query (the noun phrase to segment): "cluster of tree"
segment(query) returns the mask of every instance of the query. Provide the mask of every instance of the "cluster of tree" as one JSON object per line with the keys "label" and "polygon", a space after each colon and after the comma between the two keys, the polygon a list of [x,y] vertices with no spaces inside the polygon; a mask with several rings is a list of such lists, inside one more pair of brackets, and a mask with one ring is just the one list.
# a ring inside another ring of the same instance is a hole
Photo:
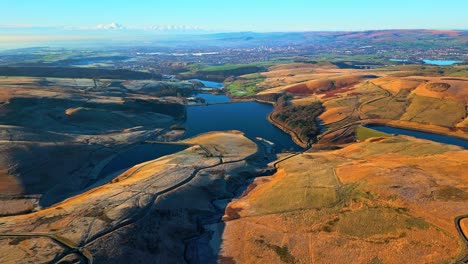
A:
{"label": "cluster of tree", "polygon": [[146,86],[138,90],[139,93],[149,94],[155,96],[160,97],[167,96],[190,97],[194,93],[195,89],[195,85],[191,84],[186,85],[178,83],[164,82],[160,82],[153,85]]}
{"label": "cluster of tree", "polygon": [[238,99],[254,99],[269,102],[277,102],[282,95],[283,94],[277,93],[269,93],[267,94],[259,94],[248,96],[240,96],[230,95],[231,98]]}
{"label": "cluster of tree", "polygon": [[276,107],[273,114],[274,121],[278,122],[294,132],[299,136],[302,141],[307,142],[311,142],[320,131],[320,129],[316,119],[324,110],[322,104],[319,102],[314,102],[308,105],[291,105],[287,103],[287,98],[283,96],[278,99]]}
{"label": "cluster of tree", "polygon": [[169,96],[186,97],[191,97],[194,92],[195,91],[191,88],[183,87],[163,87],[155,91],[150,92],[150,94],[159,97]]}
{"label": "cluster of tree", "polygon": [[256,98],[254,99],[265,101],[272,102],[276,102],[280,97],[281,99],[281,94],[277,93],[270,93],[266,94],[258,94],[254,96]]}

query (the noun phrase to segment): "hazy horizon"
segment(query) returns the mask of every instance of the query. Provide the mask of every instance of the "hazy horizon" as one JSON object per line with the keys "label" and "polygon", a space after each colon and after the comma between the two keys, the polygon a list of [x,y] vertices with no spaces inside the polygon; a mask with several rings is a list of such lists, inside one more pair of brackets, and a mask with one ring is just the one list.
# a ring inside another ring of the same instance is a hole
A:
{"label": "hazy horizon", "polygon": [[105,40],[118,41],[131,39],[149,41],[169,35],[197,35],[223,33],[253,32],[255,33],[338,32],[382,30],[409,30],[416,29],[439,30],[468,30],[468,20],[465,15],[468,8],[468,3],[454,0],[441,1],[427,0],[381,2],[368,0],[348,1],[341,0],[319,1],[296,0],[272,3],[265,0],[240,0],[235,3],[206,0],[195,1],[179,0],[168,2],[151,2],[138,0],[130,2],[121,0],[110,1],[72,0],[67,1],[51,0],[36,1],[32,0],[17,1],[11,0],[4,0],[3,11],[0,17],[0,49],[8,49],[16,47],[28,47],[36,45],[58,45],[62,42],[73,43],[81,41]]}
{"label": "hazy horizon", "polygon": [[468,8],[468,3],[454,0],[439,1],[431,0],[415,0],[411,1],[397,0],[389,2],[383,2],[366,0],[350,1],[339,0],[319,1],[294,0],[286,2],[271,2],[264,0],[239,0],[235,3],[206,0],[195,1],[179,0],[167,2],[151,2],[138,0],[130,2],[119,0],[110,1],[72,0],[67,1],[51,0],[36,1],[32,0],[19,1],[5,0],[0,25],[17,25],[55,27],[90,28],[109,24],[114,22],[132,28],[142,28],[157,25],[183,25],[187,27],[212,31],[257,31],[261,32],[294,31],[354,31],[374,29],[406,29],[419,28],[442,29],[468,29],[468,20],[465,15]]}
{"label": "hazy horizon", "polygon": [[178,40],[182,39],[186,40],[189,35],[196,42],[198,37],[228,34],[237,35],[244,34],[280,34],[323,33],[341,33],[384,31],[438,31],[442,32],[447,31],[452,31],[463,32],[467,29],[437,29],[425,28],[403,29],[377,29],[355,30],[314,30],[292,31],[273,31],[269,32],[261,31],[211,31],[199,29],[142,29],[128,28],[115,30],[105,29],[71,29],[55,27],[40,28],[32,27],[7,27],[0,25],[0,51],[9,50],[17,48],[26,48],[43,46],[56,47],[89,46],[93,46],[105,44],[111,46],[130,45],[133,43],[142,41],[148,43],[159,41]]}

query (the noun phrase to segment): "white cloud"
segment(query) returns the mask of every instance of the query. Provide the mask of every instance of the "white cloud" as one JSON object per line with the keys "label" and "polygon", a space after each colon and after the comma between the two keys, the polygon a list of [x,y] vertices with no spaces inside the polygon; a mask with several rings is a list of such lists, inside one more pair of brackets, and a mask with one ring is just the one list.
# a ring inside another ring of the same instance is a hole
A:
{"label": "white cloud", "polygon": [[[170,32],[188,32],[201,31],[205,31],[205,30],[198,26],[186,25],[173,25],[169,24],[165,25],[148,25],[140,27],[133,27],[125,26],[121,24],[114,22],[113,22],[109,24],[100,24],[95,27],[90,29],[107,30],[142,30],[147,31]],[[87,29],[85,28],[79,28],[82,29]]]}
{"label": "white cloud", "polygon": [[105,30],[122,30],[126,29],[126,27],[118,23],[113,22],[109,24],[100,24],[96,26],[96,29]]}
{"label": "white cloud", "polygon": [[185,25],[150,25],[140,28],[144,30],[164,31],[202,31],[203,29],[197,26]]}
{"label": "white cloud", "polygon": [[64,30],[70,32],[74,31],[91,32],[101,31],[116,32],[141,32],[154,33],[169,34],[173,33],[177,34],[204,33],[210,33],[216,31],[211,29],[209,30],[205,29],[198,26],[190,25],[175,25],[171,24],[161,25],[130,26],[128,26],[115,22],[110,23],[106,24],[105,23],[94,26],[62,26],[50,27],[34,25],[0,25],[0,30],[33,30],[40,29],[59,32]]}

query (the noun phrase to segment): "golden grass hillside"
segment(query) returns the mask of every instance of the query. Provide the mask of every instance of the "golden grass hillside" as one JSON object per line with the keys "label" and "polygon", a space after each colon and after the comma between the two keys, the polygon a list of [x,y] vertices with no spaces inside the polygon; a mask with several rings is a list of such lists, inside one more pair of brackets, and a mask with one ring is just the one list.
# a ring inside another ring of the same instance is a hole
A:
{"label": "golden grass hillside", "polygon": [[455,217],[467,213],[468,201],[468,178],[463,169],[468,161],[468,152],[459,148],[400,136],[385,138],[371,138],[361,143],[353,144],[340,150],[300,154],[278,164],[278,172],[272,176],[257,179],[243,196],[229,204],[224,217],[225,225],[221,250],[221,260],[230,259],[239,263],[452,263],[466,253],[466,248],[454,225]]}
{"label": "golden grass hillside", "polygon": [[292,97],[290,103],[300,105],[308,105],[319,100],[324,105],[325,109],[320,118],[327,128],[327,135],[323,135],[324,142],[335,141],[336,135],[343,135],[344,130],[351,126],[368,123],[395,124],[399,126],[465,137],[468,130],[467,122],[468,88],[467,66],[442,67],[413,65],[367,69],[341,69],[329,63],[295,63],[272,66],[260,75],[264,78],[255,86],[259,96],[264,96],[268,94],[287,93]]}

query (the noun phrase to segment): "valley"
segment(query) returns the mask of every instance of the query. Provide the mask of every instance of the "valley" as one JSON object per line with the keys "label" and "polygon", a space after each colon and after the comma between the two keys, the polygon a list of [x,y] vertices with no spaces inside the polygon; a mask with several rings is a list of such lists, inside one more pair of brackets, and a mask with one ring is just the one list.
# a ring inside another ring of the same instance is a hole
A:
{"label": "valley", "polygon": [[[145,263],[466,263],[468,254],[467,225],[468,179],[464,169],[468,163],[468,68],[462,46],[456,44],[467,40],[464,31],[437,32],[458,46],[449,49],[443,39],[435,44],[440,56],[415,55],[418,47],[407,45],[416,38],[431,38],[433,33],[425,31],[384,31],[338,35],[334,33],[289,34],[288,40],[297,38],[295,49],[286,49],[280,37],[277,49],[249,48],[279,35],[229,35],[232,47],[213,52],[184,47],[176,51],[169,47],[158,51],[120,48],[109,52],[90,50],[87,54],[76,50],[62,51],[59,57],[54,49],[37,48],[6,52],[0,63],[0,242],[0,263],[126,263],[130,261]],[[378,59],[374,52],[386,49],[394,37],[402,41]],[[204,36],[200,43],[223,44],[223,36]],[[308,43],[311,38],[341,40],[329,45]],[[343,48],[350,40],[357,40],[348,53]],[[377,46],[361,48],[365,41],[371,41]],[[317,52],[304,53],[312,44]],[[241,54],[222,61],[226,54]],[[444,48],[451,50],[450,56],[440,51]]]}

